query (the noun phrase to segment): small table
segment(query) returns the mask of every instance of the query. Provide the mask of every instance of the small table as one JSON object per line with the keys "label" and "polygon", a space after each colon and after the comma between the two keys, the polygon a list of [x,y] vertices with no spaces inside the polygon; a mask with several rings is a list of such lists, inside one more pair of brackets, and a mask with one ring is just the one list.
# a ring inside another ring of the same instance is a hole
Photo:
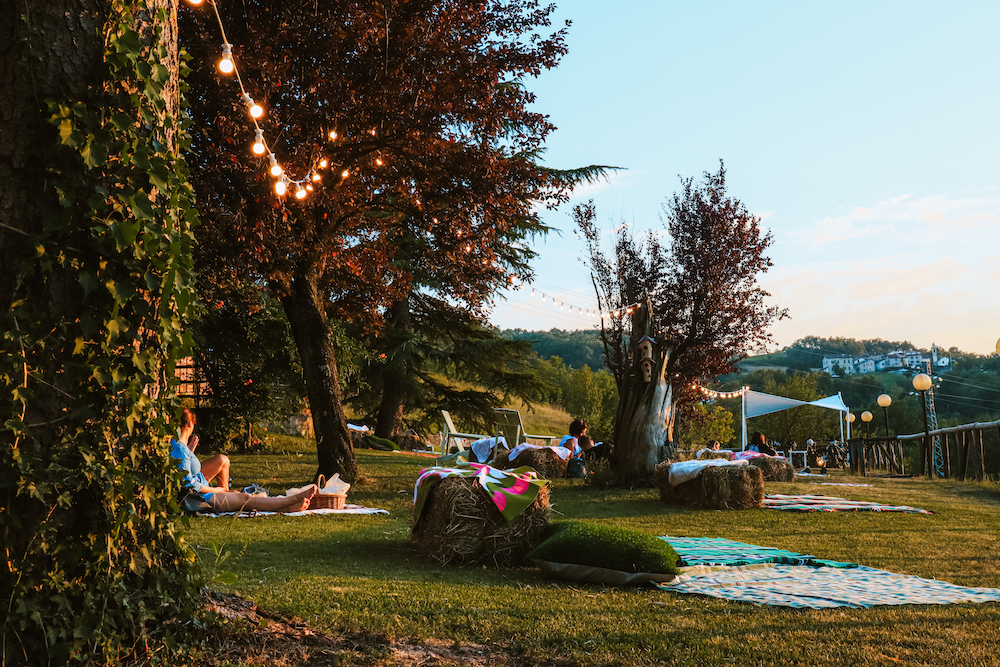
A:
{"label": "small table", "polygon": [[[792,466],[796,469],[801,469],[807,467],[807,450],[790,450],[788,453],[788,459]],[[795,455],[802,455],[802,466],[795,466]]]}

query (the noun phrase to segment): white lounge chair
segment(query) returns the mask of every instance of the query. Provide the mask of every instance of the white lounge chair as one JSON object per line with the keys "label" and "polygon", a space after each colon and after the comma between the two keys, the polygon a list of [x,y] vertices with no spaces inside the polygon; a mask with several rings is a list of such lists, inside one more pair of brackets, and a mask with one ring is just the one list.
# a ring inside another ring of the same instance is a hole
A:
{"label": "white lounge chair", "polygon": [[545,441],[541,444],[552,447],[554,441],[561,436],[538,435],[526,433],[518,410],[508,409],[495,409],[495,429],[496,435],[502,435],[511,449],[530,439]]}
{"label": "white lounge chair", "polygon": [[455,427],[449,412],[445,410],[441,410],[442,416],[445,424],[442,430],[441,445],[441,452],[442,456],[448,454],[450,449],[451,440],[455,438],[455,443],[460,451],[466,449],[463,439],[477,440],[489,437],[485,435],[459,432]]}

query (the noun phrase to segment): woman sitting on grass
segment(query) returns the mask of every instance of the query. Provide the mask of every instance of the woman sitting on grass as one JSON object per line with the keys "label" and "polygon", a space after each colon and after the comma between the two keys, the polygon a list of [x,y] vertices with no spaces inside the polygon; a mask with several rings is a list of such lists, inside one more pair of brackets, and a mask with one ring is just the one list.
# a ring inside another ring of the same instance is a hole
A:
{"label": "woman sitting on grass", "polygon": [[[225,512],[247,510],[282,512],[293,512],[308,509],[311,498],[317,493],[316,485],[310,485],[298,494],[291,496],[253,496],[248,493],[228,490],[228,460],[225,456],[225,465],[221,466],[226,472],[222,479],[223,486],[216,487],[210,485],[206,475],[202,473],[202,465],[192,450],[197,446],[197,437],[192,438],[196,420],[194,413],[189,409],[183,409],[180,428],[177,437],[171,439],[171,457],[178,460],[178,465],[185,474],[183,486],[191,494],[209,504],[214,512]],[[211,470],[212,478],[220,474],[219,465],[213,465]]]}

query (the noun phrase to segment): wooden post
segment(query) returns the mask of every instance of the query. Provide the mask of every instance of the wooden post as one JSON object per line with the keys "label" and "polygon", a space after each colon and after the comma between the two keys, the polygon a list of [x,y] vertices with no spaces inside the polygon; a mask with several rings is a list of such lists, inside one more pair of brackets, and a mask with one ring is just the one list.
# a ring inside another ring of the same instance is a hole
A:
{"label": "wooden post", "polygon": [[983,481],[985,478],[985,468],[984,445],[984,434],[983,430],[979,430],[979,470],[977,476],[977,481]]}
{"label": "wooden post", "polygon": [[920,441],[919,452],[919,471],[921,476],[924,476],[926,473],[926,451],[927,441],[926,437],[921,437]]}
{"label": "wooden post", "polygon": [[945,433],[944,438],[943,446],[944,450],[945,478],[951,478],[950,459],[950,453],[949,434]]}
{"label": "wooden post", "polygon": [[970,447],[968,441],[968,431],[962,431],[962,436],[960,448],[961,472],[961,480],[964,481],[967,479],[968,471]]}

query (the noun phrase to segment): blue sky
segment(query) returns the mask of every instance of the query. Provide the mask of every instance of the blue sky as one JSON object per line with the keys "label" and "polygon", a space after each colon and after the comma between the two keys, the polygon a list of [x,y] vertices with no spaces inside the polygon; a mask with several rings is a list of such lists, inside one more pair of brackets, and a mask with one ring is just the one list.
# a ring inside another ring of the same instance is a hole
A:
{"label": "blue sky", "polygon": [[[538,95],[537,105],[559,128],[548,141],[547,163],[558,168],[603,163],[627,168],[603,182],[578,189],[570,205],[544,215],[546,223],[561,231],[537,242],[535,288],[569,305],[587,308],[597,303],[570,216],[571,204],[593,198],[606,227],[625,221],[639,230],[658,226],[662,203],[679,187],[679,176],[699,178],[725,160],[730,195],[742,200],[773,234],[773,268],[760,279],[775,304],[788,308],[792,318],[771,327],[779,347],[808,335],[908,340],[920,347],[943,346],[984,354],[994,351],[1000,332],[1000,103],[998,96],[1000,2],[675,2],[667,0],[562,0],[557,16],[571,20],[569,51],[559,68],[528,84]],[[594,327],[594,320],[531,297],[528,290],[509,292],[497,303],[490,320],[500,328],[577,329]]]}

